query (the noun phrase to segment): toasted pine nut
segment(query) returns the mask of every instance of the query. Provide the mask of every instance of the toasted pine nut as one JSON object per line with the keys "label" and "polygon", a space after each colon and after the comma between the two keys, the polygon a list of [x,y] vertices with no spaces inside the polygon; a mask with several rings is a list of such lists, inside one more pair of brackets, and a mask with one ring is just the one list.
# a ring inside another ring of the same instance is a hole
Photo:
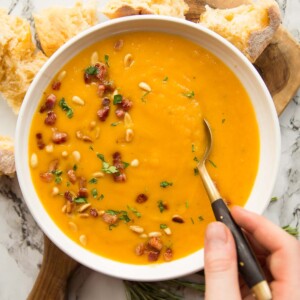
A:
{"label": "toasted pine nut", "polygon": [[79,214],[80,218],[88,218],[89,216],[89,214],[87,213],[81,213]]}
{"label": "toasted pine nut", "polygon": [[91,121],[89,125],[89,126],[91,130],[95,128],[96,126],[96,121]]}
{"label": "toasted pine nut", "polygon": [[151,88],[148,84],[144,82],[140,82],[139,85],[140,88],[144,90],[144,91],[151,92]]}
{"label": "toasted pine nut", "polygon": [[56,187],[53,187],[52,191],[52,195],[55,196],[59,194],[59,190],[58,187],[54,186]]}
{"label": "toasted pine nut", "polygon": [[103,210],[99,210],[97,211],[99,216],[103,216],[105,213],[105,211]]}
{"label": "toasted pine nut", "polygon": [[78,208],[78,212],[83,212],[91,206],[91,203],[88,203],[81,205],[79,209]]}
{"label": "toasted pine nut", "polygon": [[164,229],[164,230],[167,235],[171,235],[171,229],[168,227]]}
{"label": "toasted pine nut", "polygon": [[125,141],[127,142],[131,142],[133,139],[134,133],[133,135],[133,130],[129,128],[127,129],[126,130]]}
{"label": "toasted pine nut", "polygon": [[144,228],[141,227],[136,225],[132,225],[128,227],[133,231],[137,233],[143,233],[144,232]]}
{"label": "toasted pine nut", "polygon": [[100,172],[95,172],[91,175],[93,175],[93,177],[98,178],[104,177],[104,173],[99,171]]}
{"label": "toasted pine nut", "polygon": [[83,106],[85,103],[85,101],[79,97],[77,96],[73,96],[72,99],[73,102],[79,105]]}
{"label": "toasted pine nut", "polygon": [[79,151],[73,151],[73,153],[72,154],[76,162],[79,162],[81,158],[81,155]]}
{"label": "toasted pine nut", "polygon": [[131,67],[134,62],[132,54],[129,53],[125,55],[124,59],[124,63],[125,67]]}
{"label": "toasted pine nut", "polygon": [[95,132],[95,138],[98,139],[100,135],[100,128],[98,127],[96,127]]}
{"label": "toasted pine nut", "polygon": [[160,237],[162,235],[161,232],[151,232],[147,235],[150,237]]}
{"label": "toasted pine nut", "polygon": [[69,228],[74,231],[78,231],[76,230],[78,229],[76,224],[75,223],[70,221],[68,224]]}
{"label": "toasted pine nut", "polygon": [[116,88],[113,93],[113,97],[114,96],[119,94],[119,92]]}
{"label": "toasted pine nut", "polygon": [[31,155],[30,164],[32,168],[36,168],[38,164],[38,158],[36,153],[34,153]]}
{"label": "toasted pine nut", "polygon": [[148,235],[144,233],[143,233],[138,237],[143,238],[145,238],[143,239],[148,238]]}
{"label": "toasted pine nut", "polygon": [[139,160],[137,159],[135,159],[131,161],[130,165],[133,167],[137,167],[139,164]]}
{"label": "toasted pine nut", "polygon": [[98,62],[99,58],[98,57],[98,52],[96,51],[92,53],[91,58],[91,64],[94,65]]}
{"label": "toasted pine nut", "polygon": [[132,119],[129,113],[127,111],[124,116],[124,124],[126,128],[131,128],[133,124]]}
{"label": "toasted pine nut", "polygon": [[53,144],[50,144],[45,146],[45,151],[48,153],[52,153],[54,148]]}
{"label": "toasted pine nut", "polygon": [[85,246],[87,245],[87,239],[85,235],[80,235],[79,240],[82,245]]}
{"label": "toasted pine nut", "polygon": [[64,69],[63,71],[61,71],[57,78],[57,80],[61,82],[65,77],[67,73]]}
{"label": "toasted pine nut", "polygon": [[66,213],[67,208],[66,204],[64,205],[63,205],[62,209],[62,213]]}
{"label": "toasted pine nut", "polygon": [[66,158],[68,156],[68,152],[67,151],[63,151],[61,154],[62,156]]}

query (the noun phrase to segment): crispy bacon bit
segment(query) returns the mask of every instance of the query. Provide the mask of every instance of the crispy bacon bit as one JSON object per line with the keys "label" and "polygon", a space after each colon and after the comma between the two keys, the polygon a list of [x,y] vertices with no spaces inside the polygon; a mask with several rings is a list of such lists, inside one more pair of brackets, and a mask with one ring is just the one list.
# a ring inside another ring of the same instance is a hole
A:
{"label": "crispy bacon bit", "polygon": [[73,200],[73,196],[70,191],[66,191],[64,194],[64,197],[67,201],[72,202]]}
{"label": "crispy bacon bit", "polygon": [[98,217],[98,213],[96,209],[95,208],[91,208],[89,212],[89,214],[93,217]]}
{"label": "crispy bacon bit", "polygon": [[57,170],[59,162],[59,160],[57,159],[52,160],[49,164],[48,169],[48,171],[52,173],[53,172],[56,170]]}
{"label": "crispy bacon bit", "polygon": [[104,82],[103,80],[103,83],[105,87],[105,91],[112,92],[115,90],[115,86],[113,81],[109,81],[105,80]]}
{"label": "crispy bacon bit", "polygon": [[96,73],[96,77],[101,81],[104,81],[107,75],[107,66],[103,63],[96,63],[95,66],[98,70],[97,75]]}
{"label": "crispy bacon bit", "polygon": [[36,135],[38,148],[41,150],[44,149],[45,145],[45,143],[43,141],[42,133],[37,133]]}
{"label": "crispy bacon bit", "polygon": [[78,184],[79,182],[79,188],[85,188],[87,185],[87,181],[85,177],[80,177],[79,180]]}
{"label": "crispy bacon bit", "polygon": [[87,198],[88,196],[88,192],[87,188],[80,188],[78,193],[78,197],[80,197]]}
{"label": "crispy bacon bit", "polygon": [[114,152],[112,156],[113,157],[113,161],[116,162],[122,161],[121,160],[121,156],[120,152]]}
{"label": "crispy bacon bit", "polygon": [[160,253],[159,251],[149,251],[148,256],[148,261],[151,262],[157,261],[159,257]]}
{"label": "crispy bacon bit", "polygon": [[125,182],[127,178],[126,179],[126,174],[122,173],[124,174],[117,174],[119,175],[114,174],[113,173],[114,177],[115,182]]}
{"label": "crispy bacon bit", "polygon": [[168,248],[167,248],[163,254],[163,256],[164,260],[168,262],[172,260],[173,256],[173,252],[172,249]]}
{"label": "crispy bacon bit", "polygon": [[148,244],[151,247],[159,251],[163,248],[163,245],[160,239],[161,238],[155,237],[153,237],[149,239]]}
{"label": "crispy bacon bit", "polygon": [[131,100],[124,98],[123,97],[121,104],[121,106],[125,112],[129,111],[133,104]]}
{"label": "crispy bacon bit", "polygon": [[101,122],[105,121],[109,114],[110,108],[109,106],[104,106],[104,107],[99,110],[98,109],[97,115],[100,120],[101,121],[103,121]]}
{"label": "crispy bacon bit", "polygon": [[94,75],[87,74],[85,71],[84,76],[84,81],[86,84],[90,84],[92,82],[93,76]]}
{"label": "crispy bacon bit", "polygon": [[182,217],[178,215],[174,215],[172,218],[172,221],[176,223],[181,223],[179,224],[184,223],[184,221]]}
{"label": "crispy bacon bit", "polygon": [[121,50],[124,44],[123,40],[120,40],[116,41],[114,45],[114,49],[117,51]]}
{"label": "crispy bacon bit", "polygon": [[46,125],[50,125],[51,126],[55,124],[57,118],[56,114],[52,111],[49,111],[47,114],[47,116],[44,121],[44,122]]}
{"label": "crispy bacon bit", "polygon": [[126,174],[124,172],[125,169],[124,164],[122,161],[121,154],[118,152],[114,152],[112,156],[113,156],[113,165],[118,169],[118,173],[113,174],[114,180],[117,182],[125,182],[126,180]]}
{"label": "crispy bacon bit", "polygon": [[52,89],[55,90],[60,90],[61,84],[61,82],[59,81],[54,81],[52,84]]}
{"label": "crispy bacon bit", "polygon": [[106,89],[104,84],[99,84],[98,86],[97,93],[99,97],[103,97],[105,90]]}
{"label": "crispy bacon bit", "polygon": [[75,171],[72,169],[71,169],[67,171],[67,174],[70,182],[73,184],[77,181],[77,177]]}
{"label": "crispy bacon bit", "polygon": [[61,144],[66,142],[68,138],[68,137],[67,133],[63,132],[54,131],[52,137],[52,141],[56,144]]}
{"label": "crispy bacon bit", "polygon": [[53,179],[53,174],[49,172],[44,172],[46,173],[40,173],[40,177],[43,181],[48,183],[52,181]]}
{"label": "crispy bacon bit", "polygon": [[54,108],[56,101],[56,96],[54,94],[50,94],[46,99],[45,104],[40,108],[40,112],[42,113],[46,111],[51,110]]}
{"label": "crispy bacon bit", "polygon": [[115,224],[118,220],[118,216],[116,215],[112,215],[108,213],[104,213],[102,217],[103,221],[108,224],[110,225]]}
{"label": "crispy bacon bit", "polygon": [[145,250],[145,244],[143,243],[141,243],[137,245],[135,249],[135,252],[137,256],[140,256],[144,254]]}
{"label": "crispy bacon bit", "polygon": [[125,111],[121,108],[117,108],[119,109],[116,109],[115,113],[118,118],[123,118],[125,114]]}
{"label": "crispy bacon bit", "polygon": [[102,102],[102,106],[105,107],[105,106],[109,106],[111,101],[110,100],[108,97],[104,97],[106,98],[103,98]]}
{"label": "crispy bacon bit", "polygon": [[146,202],[148,200],[148,196],[142,193],[138,195],[136,199],[136,202],[140,204]]}

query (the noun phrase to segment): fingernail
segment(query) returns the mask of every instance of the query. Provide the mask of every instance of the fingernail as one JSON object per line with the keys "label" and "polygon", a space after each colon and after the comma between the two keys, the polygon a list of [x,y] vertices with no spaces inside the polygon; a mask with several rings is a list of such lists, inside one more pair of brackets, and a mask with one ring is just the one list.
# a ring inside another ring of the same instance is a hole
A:
{"label": "fingernail", "polygon": [[220,222],[214,222],[209,224],[206,230],[205,240],[206,246],[213,247],[220,247],[224,246],[227,242],[227,233],[225,225]]}

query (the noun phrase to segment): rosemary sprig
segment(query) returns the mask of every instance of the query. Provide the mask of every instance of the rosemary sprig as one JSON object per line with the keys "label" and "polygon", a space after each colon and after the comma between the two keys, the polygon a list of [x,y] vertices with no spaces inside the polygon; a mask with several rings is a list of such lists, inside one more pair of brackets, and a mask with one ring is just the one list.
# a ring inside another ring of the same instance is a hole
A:
{"label": "rosemary sprig", "polygon": [[[183,288],[187,288],[195,290],[202,293],[205,291],[205,285],[199,283],[178,279],[170,280],[162,282],[150,282],[152,283],[144,282],[138,282],[124,281],[126,292],[126,296],[128,300],[166,300],[164,299],[173,300],[182,300],[184,299],[182,291]],[[180,295],[178,292],[178,287],[182,288]]]}
{"label": "rosemary sprig", "polygon": [[283,226],[282,229],[283,229],[288,233],[293,236],[297,238],[299,236],[299,232],[297,227],[292,227],[289,225],[285,225],[287,226]]}

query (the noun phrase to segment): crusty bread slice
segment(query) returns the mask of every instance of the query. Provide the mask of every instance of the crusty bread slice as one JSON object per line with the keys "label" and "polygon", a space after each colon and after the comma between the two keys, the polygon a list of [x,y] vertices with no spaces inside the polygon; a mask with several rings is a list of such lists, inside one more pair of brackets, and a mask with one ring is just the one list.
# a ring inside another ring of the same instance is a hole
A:
{"label": "crusty bread slice", "polygon": [[10,177],[13,177],[15,173],[15,167],[14,152],[14,148],[12,139],[8,137],[0,136],[0,176],[2,175],[6,175]]}
{"label": "crusty bread slice", "polygon": [[74,6],[69,8],[63,7],[53,7],[42,10],[39,14],[34,14],[35,27],[44,53],[49,57],[61,46],[68,40],[80,32],[96,24],[97,22],[97,12],[95,4],[91,3],[84,5],[80,2],[77,2]]}
{"label": "crusty bread slice", "polygon": [[153,14],[175,16],[173,17],[185,18],[185,14],[189,8],[187,4],[182,0],[129,0],[110,0],[101,12],[110,18],[115,18],[132,15]]}
{"label": "crusty bread slice", "polygon": [[46,60],[46,58],[43,53],[37,51],[32,39],[29,22],[17,16],[8,15],[6,11],[0,8],[0,26],[1,30],[0,41],[0,91],[16,114],[19,110],[26,92],[34,76]]}
{"label": "crusty bread slice", "polygon": [[270,42],[281,22],[280,11],[276,2],[272,0],[262,0],[258,1],[254,1],[250,4],[246,4],[236,7],[228,9],[214,9],[206,5],[206,11],[200,17],[200,23],[224,37],[242,51],[249,60],[253,63],[263,51]]}

